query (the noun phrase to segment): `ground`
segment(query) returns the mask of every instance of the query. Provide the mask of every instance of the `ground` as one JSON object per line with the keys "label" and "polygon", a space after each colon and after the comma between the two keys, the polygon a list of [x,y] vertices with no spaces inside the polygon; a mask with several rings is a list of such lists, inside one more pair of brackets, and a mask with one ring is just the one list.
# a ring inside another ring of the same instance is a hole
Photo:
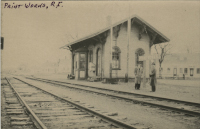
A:
{"label": "ground", "polygon": [[[183,115],[170,113],[156,108],[148,108],[144,106],[137,104],[133,104],[129,102],[119,101],[120,100],[104,97],[99,97],[99,95],[93,94],[88,94],[83,92],[71,90],[70,91],[63,88],[54,87],[44,83],[31,81],[35,84],[42,87],[54,92],[64,97],[70,98],[73,100],[78,100],[82,103],[85,103],[89,105],[94,106],[95,110],[97,107],[100,111],[110,113],[117,113],[119,118],[124,120],[128,119],[130,124],[140,127],[138,126],[148,127],[152,129],[175,129],[180,128],[185,129],[189,128],[194,129],[200,128],[199,118],[194,117],[188,117]],[[169,98],[195,102],[200,102],[200,80],[158,80],[156,92],[150,92],[151,88],[147,82],[146,87],[141,83],[141,89],[136,91],[133,82],[127,83],[120,82],[119,84],[104,84],[100,82],[91,82],[83,81],[67,80],[67,74],[36,74],[32,76],[50,79],[62,81],[68,81],[68,82],[105,88],[108,88],[118,90],[127,91],[155,96],[159,96]]]}
{"label": "ground", "polygon": [[[132,125],[136,127],[146,127],[150,129],[188,129],[188,128],[192,129],[196,129],[200,128],[200,122],[198,117],[193,117],[182,114],[176,113],[169,111],[161,110],[158,108],[146,106],[142,106],[141,104],[134,104],[131,102],[127,102],[123,100],[120,100],[104,96],[100,96],[100,95],[94,93],[92,94],[81,91],[79,91],[62,87],[57,87],[41,82],[35,82],[37,81],[27,79],[28,82],[41,88],[43,88],[70,100],[73,101],[79,102],[83,104],[89,105],[94,107],[95,110],[100,110],[98,111],[102,113],[102,112],[110,114],[117,114],[116,116],[119,120],[123,120]],[[94,86],[110,88],[118,90],[122,90],[126,91],[130,89],[134,90],[133,83],[125,84],[126,83],[121,83],[117,85],[103,84],[100,82],[95,82],[77,81],[71,80],[71,82],[85,84]],[[141,90],[139,91],[133,91],[140,93],[155,95],[159,96],[163,93],[167,94],[172,88],[168,88],[168,91],[164,90],[164,85],[163,88],[157,88],[160,89],[156,92],[149,92],[150,88],[146,86],[146,88],[141,88]],[[63,80],[62,80],[62,76],[51,75],[53,76],[43,76],[43,78],[50,78],[56,80],[68,81],[70,81],[63,78]],[[181,90],[180,95],[184,95]],[[184,93],[188,96],[190,94],[186,93]]]}
{"label": "ground", "polygon": [[36,74],[32,76],[50,79],[55,80],[72,82],[73,83],[82,84],[100,87],[104,88],[108,88],[117,90],[126,91],[130,91],[132,92],[144,94],[156,96],[170,98],[174,99],[183,100],[187,101],[196,102],[200,103],[200,80],[174,80],[158,79],[157,81],[156,92],[149,92],[151,91],[151,87],[147,82],[145,86],[144,85],[142,82],[140,90],[135,90],[134,82],[125,83],[123,82],[119,82],[119,84],[104,84],[100,82],[91,82],[83,81],[67,80],[67,75],[65,74],[41,74]]}

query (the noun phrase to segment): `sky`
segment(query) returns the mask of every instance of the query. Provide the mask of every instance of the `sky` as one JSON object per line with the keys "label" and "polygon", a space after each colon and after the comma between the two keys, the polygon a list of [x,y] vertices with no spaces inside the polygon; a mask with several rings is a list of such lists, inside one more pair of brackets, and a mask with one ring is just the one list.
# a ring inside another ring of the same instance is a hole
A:
{"label": "sky", "polygon": [[[122,20],[130,15],[136,14],[154,27],[170,39],[170,43],[172,46],[171,53],[187,53],[186,49],[187,47],[194,53],[200,52],[200,1],[195,1],[191,2],[187,1],[173,1],[155,1],[151,2],[139,1],[128,1],[124,2],[118,1],[78,1],[79,2],[71,1],[64,1],[58,8],[51,6],[51,1],[40,1],[30,2],[32,4],[45,4],[45,8],[25,8],[25,4],[30,4],[29,1],[12,2],[10,1],[1,1],[1,36],[4,37],[4,50],[1,51],[2,69],[7,68],[16,68],[23,64],[30,66],[36,65],[40,65],[47,61],[56,62],[59,58],[61,59],[68,58],[70,64],[70,52],[65,49],[58,49],[72,41],[88,35],[106,27],[106,17],[110,15],[112,18],[112,23]],[[8,8],[8,4],[11,6],[21,4],[20,8]]]}

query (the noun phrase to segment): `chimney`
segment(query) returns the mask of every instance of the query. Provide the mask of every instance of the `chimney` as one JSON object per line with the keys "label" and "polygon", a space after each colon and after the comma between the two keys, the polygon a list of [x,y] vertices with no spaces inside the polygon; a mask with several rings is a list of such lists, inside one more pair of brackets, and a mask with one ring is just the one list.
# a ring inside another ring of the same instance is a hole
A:
{"label": "chimney", "polygon": [[112,22],[112,18],[109,14],[109,17],[108,15],[106,19],[107,19],[106,23],[107,22],[106,26],[111,26]]}

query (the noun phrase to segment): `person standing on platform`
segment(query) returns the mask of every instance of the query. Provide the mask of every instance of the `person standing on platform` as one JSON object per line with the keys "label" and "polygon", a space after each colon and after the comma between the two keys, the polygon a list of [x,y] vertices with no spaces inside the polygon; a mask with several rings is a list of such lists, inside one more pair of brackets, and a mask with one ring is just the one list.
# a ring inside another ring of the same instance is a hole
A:
{"label": "person standing on platform", "polygon": [[140,64],[138,64],[138,68],[137,66],[134,71],[135,75],[135,88],[136,90],[140,90],[140,86],[142,78],[141,80],[141,78],[143,73],[143,69]]}
{"label": "person standing on platform", "polygon": [[152,92],[155,92],[156,90],[157,79],[156,78],[156,72],[155,63],[153,62],[151,67],[150,80],[150,84],[152,88]]}

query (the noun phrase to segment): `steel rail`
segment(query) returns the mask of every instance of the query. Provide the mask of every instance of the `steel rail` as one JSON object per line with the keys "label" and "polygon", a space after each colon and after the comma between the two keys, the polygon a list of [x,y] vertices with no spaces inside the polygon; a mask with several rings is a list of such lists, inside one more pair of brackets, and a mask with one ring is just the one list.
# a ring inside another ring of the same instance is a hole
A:
{"label": "steel rail", "polygon": [[90,109],[83,106],[77,104],[71,101],[61,97],[49,91],[47,91],[38,87],[28,83],[20,79],[13,77],[14,78],[24,83],[37,89],[42,91],[55,97],[60,100],[64,101],[71,104],[72,105],[73,105],[78,108],[78,109],[83,110],[88,113],[98,117],[102,119],[102,120],[107,122],[110,123],[115,126],[127,129],[137,129],[137,128],[133,126],[117,120],[110,117],[102,114]]}
{"label": "steel rail", "polygon": [[181,100],[166,98],[162,97],[158,97],[149,95],[140,94],[136,93],[132,93],[124,91],[114,90],[103,88],[96,87],[84,85],[72,83],[59,81],[52,80],[39,78],[33,78],[27,77],[25,78],[33,79],[37,79],[46,80],[54,82],[68,84],[80,86],[92,88],[97,89],[108,91],[109,91],[125,94],[136,95],[146,97],[150,97],[155,99],[162,100],[171,101],[179,103],[184,103],[189,105],[200,106],[200,103],[190,102]]}
{"label": "steel rail", "polygon": [[112,94],[98,92],[84,89],[80,88],[78,88],[70,86],[60,84],[46,81],[43,82],[45,82],[58,85],[67,87],[76,89],[81,90],[82,90],[89,92],[93,92],[94,93],[103,95],[117,98],[126,100],[134,102],[139,103],[146,105],[148,105],[161,108],[174,111],[179,112],[190,115],[194,116],[198,116],[199,118],[200,114],[199,112],[196,112],[192,111],[176,108],[172,107],[158,104],[148,102],[139,100],[132,99],[128,98],[115,95],[110,95]]}
{"label": "steel rail", "polygon": [[15,88],[14,88],[7,78],[5,78],[9,84],[10,86],[16,94],[17,99],[18,99],[23,106],[24,107],[25,107],[30,114],[29,114],[34,123],[37,128],[42,129],[47,129],[47,128],[40,120],[36,115],[27,104],[22,98]]}

